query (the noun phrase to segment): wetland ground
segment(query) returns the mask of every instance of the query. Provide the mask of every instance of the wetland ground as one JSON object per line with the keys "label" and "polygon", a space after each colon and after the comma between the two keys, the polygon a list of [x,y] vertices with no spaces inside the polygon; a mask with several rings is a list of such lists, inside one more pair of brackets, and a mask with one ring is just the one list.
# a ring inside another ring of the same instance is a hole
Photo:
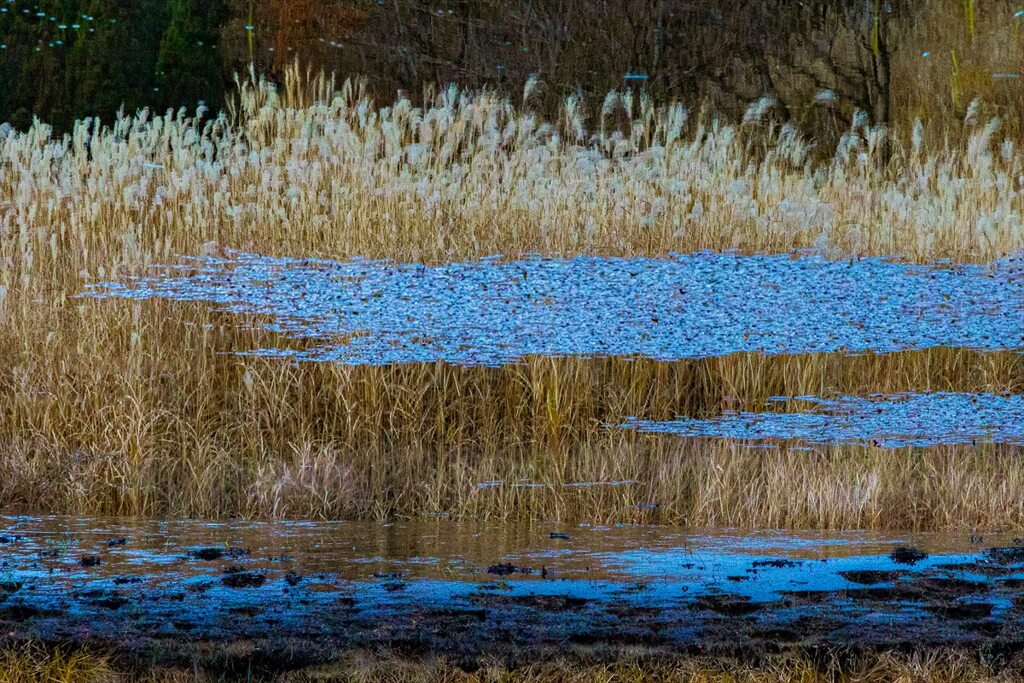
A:
{"label": "wetland ground", "polygon": [[684,654],[707,661],[750,660],[841,653],[849,660],[889,651],[910,653],[977,652],[1002,667],[1015,666],[1022,646],[1024,565],[1022,540],[1002,533],[983,537],[946,534],[849,533],[695,530],[645,525],[594,526],[547,523],[520,525],[443,520],[404,523],[135,521],[58,517],[6,517],[0,621],[9,642],[76,643],[121,662],[144,662],[163,670],[184,667],[211,675],[294,676],[343,661],[354,652],[391,653],[425,662],[447,661],[465,673],[500,664],[517,670],[551,658],[612,665],[627,650],[663,665]]}
{"label": "wetland ground", "polygon": [[[43,125],[0,137],[0,500],[0,621],[14,666],[63,666],[69,657],[180,677],[459,678],[679,675],[680,680],[978,680],[1019,675],[1024,575],[1024,476],[1020,397],[1024,388],[1024,157],[993,120],[935,146],[855,117],[831,159],[818,160],[795,127],[775,120],[766,99],[735,125],[644,99],[626,133],[599,122],[588,135],[576,108],[555,123],[492,93],[446,90],[421,108],[402,98],[385,107],[360,99],[356,88],[292,72],[281,91],[257,78],[240,84],[236,109],[217,120],[141,114],[105,126],[83,122],[59,140]],[[568,658],[568,668],[536,669],[549,657]]]}

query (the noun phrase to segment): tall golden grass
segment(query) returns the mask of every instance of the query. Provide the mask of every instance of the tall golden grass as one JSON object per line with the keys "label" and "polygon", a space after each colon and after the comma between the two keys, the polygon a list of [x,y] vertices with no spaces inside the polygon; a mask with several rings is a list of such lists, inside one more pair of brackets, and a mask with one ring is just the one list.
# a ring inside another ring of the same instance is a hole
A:
{"label": "tall golden grass", "polygon": [[[442,91],[425,110],[402,100],[381,108],[360,97],[358,85],[305,76],[295,69],[279,90],[254,77],[240,84],[235,106],[223,117],[203,121],[180,113],[81,123],[66,137],[53,140],[44,124],[0,139],[0,503],[22,509],[116,514],[377,517],[438,513],[742,524],[755,526],[914,527],[1023,526],[1024,469],[1014,451],[951,449],[924,453],[845,448],[817,457],[618,433],[602,426],[626,415],[660,418],[754,405],[773,394],[938,389],[1020,391],[1021,356],[945,349],[861,358],[740,356],[669,364],[611,359],[532,359],[496,370],[428,364],[376,368],[311,365],[232,355],[231,351],[295,343],[262,330],[258,319],[220,314],[203,305],[75,299],[87,283],[124,277],[185,254],[216,252],[226,246],[284,255],[365,256],[436,262],[492,254],[658,254],[707,248],[770,252],[809,248],[835,255],[899,254],[910,260],[989,260],[1022,248],[1024,160],[1012,141],[1000,140],[996,121],[975,125],[962,141],[932,144],[911,130],[908,140],[856,120],[831,159],[816,163],[798,132],[774,121],[769,99],[755,104],[742,123],[733,126],[628,92],[610,93],[608,102],[631,113],[628,131],[585,113],[571,97],[560,120],[546,123],[531,112],[529,85],[518,103],[484,92]],[[640,486],[571,490],[565,482],[636,478]],[[522,478],[543,486],[479,488],[478,482]]]}

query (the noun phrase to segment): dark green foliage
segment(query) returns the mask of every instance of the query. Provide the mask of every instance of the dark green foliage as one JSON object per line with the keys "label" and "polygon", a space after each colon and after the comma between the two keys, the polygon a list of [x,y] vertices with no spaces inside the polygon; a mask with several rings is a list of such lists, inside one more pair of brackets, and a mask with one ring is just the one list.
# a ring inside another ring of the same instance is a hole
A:
{"label": "dark green foliage", "polygon": [[165,100],[170,103],[192,103],[213,97],[223,89],[218,45],[221,26],[227,17],[223,0],[167,0],[163,4],[169,9],[169,21],[161,39],[157,63],[157,78]]}
{"label": "dark green foliage", "polygon": [[169,107],[194,107],[200,99],[215,105],[220,101],[225,86],[217,44],[224,13],[219,0],[0,0],[0,37],[0,79],[0,120],[8,120],[19,128],[29,125],[33,115],[64,129],[76,118],[98,116],[109,122],[121,108],[130,113],[146,105],[160,111]]}
{"label": "dark green foliage", "polygon": [[[905,124],[925,112],[963,121],[962,103],[981,96],[1007,121],[1020,118],[1022,95],[1014,80],[990,79],[991,72],[1018,73],[1024,65],[1013,50],[991,49],[988,56],[946,37],[959,31],[961,0],[926,2],[911,0],[597,0],[135,0],[0,0],[0,119],[24,128],[34,115],[64,130],[74,118],[96,115],[108,122],[122,105],[129,114],[143,106],[193,110],[201,99],[214,111],[232,89],[233,74],[249,70],[277,78],[296,59],[312,69],[365,78],[366,93],[385,102],[401,90],[418,102],[425,84],[489,87],[516,98],[532,73],[542,80],[529,105],[556,117],[568,93],[577,93],[589,118],[600,111],[605,93],[613,88],[647,92],[659,101],[677,99],[735,119],[750,103],[768,93],[776,98],[775,115],[790,121],[831,150],[856,110],[865,110],[876,124]],[[951,54],[972,62],[973,85],[964,93],[958,79],[951,103],[946,93]],[[992,0],[983,16],[1018,22],[1019,0]],[[626,129],[627,112],[609,111],[604,124]],[[1004,45],[1020,35],[1009,30],[991,45]]]}

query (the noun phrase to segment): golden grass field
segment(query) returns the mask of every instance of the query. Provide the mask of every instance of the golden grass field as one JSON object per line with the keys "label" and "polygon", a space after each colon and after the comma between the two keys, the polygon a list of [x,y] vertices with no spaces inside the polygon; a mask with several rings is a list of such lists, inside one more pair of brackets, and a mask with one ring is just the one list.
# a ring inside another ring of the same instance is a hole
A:
{"label": "golden grass field", "polygon": [[[228,247],[275,255],[387,257],[403,261],[443,262],[499,253],[653,255],[706,249],[777,253],[807,248],[836,257],[897,254],[911,261],[989,261],[1024,247],[1024,155],[977,103],[959,138],[938,140],[916,125],[893,133],[856,119],[833,154],[817,150],[792,127],[777,123],[770,99],[755,103],[741,123],[730,124],[631,92],[612,93],[591,117],[570,97],[559,121],[542,121],[530,108],[531,83],[515,102],[487,92],[442,91],[423,109],[402,100],[380,107],[360,97],[358,85],[292,73],[278,90],[256,77],[241,83],[236,103],[224,118],[197,120],[181,114],[128,116],[106,126],[86,120],[56,140],[45,125],[0,138],[0,503],[17,510],[131,515],[216,516],[402,517],[435,514],[643,521],[773,527],[948,529],[1024,527],[1024,470],[1019,449],[989,446],[921,450],[836,447],[817,455],[608,431],[602,423],[628,414],[658,419],[754,405],[773,394],[956,389],[1020,393],[1024,378],[1020,354],[943,349],[878,356],[731,357],[673,363],[538,358],[496,369],[429,364],[386,367],[301,365],[225,352],[294,343],[260,329],[258,320],[219,313],[201,304],[76,299],[86,286]],[[562,483],[633,478],[641,483],[615,489],[567,490]],[[478,489],[477,482],[523,478],[543,487]],[[611,124],[621,109],[631,123],[625,130]]]}
{"label": "golden grass field", "polygon": [[[343,682],[348,683],[415,683],[428,681],[446,683],[523,683],[558,682],[633,683],[642,681],[663,683],[879,683],[896,681],[910,683],[956,683],[967,680],[979,683],[1007,683],[1020,679],[1020,673],[1012,667],[994,667],[979,660],[978,656],[952,650],[937,651],[927,654],[886,654],[853,656],[820,654],[815,661],[800,655],[767,655],[754,662],[725,657],[654,657],[639,650],[622,652],[614,663],[592,663],[567,659],[516,667],[484,660],[476,671],[468,674],[446,658],[412,660],[367,652],[352,652],[335,664],[297,670],[277,676],[254,673],[245,679],[289,683]],[[30,644],[10,647],[0,653],[0,683],[115,683],[139,681],[149,683],[212,683],[223,679],[186,668],[126,669],[105,655],[84,650],[67,652]]]}

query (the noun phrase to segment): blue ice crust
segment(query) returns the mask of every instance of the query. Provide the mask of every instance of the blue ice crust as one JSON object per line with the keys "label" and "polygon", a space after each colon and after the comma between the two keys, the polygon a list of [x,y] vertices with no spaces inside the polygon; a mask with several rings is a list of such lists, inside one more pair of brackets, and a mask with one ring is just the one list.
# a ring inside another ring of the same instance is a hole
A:
{"label": "blue ice crust", "polygon": [[812,443],[829,443],[871,445],[888,448],[970,444],[985,442],[1024,445],[1024,395],[1005,396],[983,393],[932,392],[829,399],[800,396],[800,403],[809,403],[814,412],[732,412],[706,419],[684,417],[669,421],[628,420],[621,426],[643,432],[695,437],[725,438],[746,441],[778,441],[797,440]]}
{"label": "blue ice crust", "polygon": [[752,352],[774,354],[890,352],[946,346],[985,350],[1024,349],[1024,258],[1008,258],[984,265],[912,265],[878,257],[836,261],[813,255],[740,255],[732,253],[701,253],[655,258],[578,257],[572,258],[532,258],[510,262],[488,259],[435,266],[363,260],[341,262],[270,257],[234,251],[226,258],[200,258],[164,274],[90,286],[85,296],[210,302],[225,311],[268,316],[267,328],[315,343],[303,349],[266,348],[256,353],[364,366],[442,361],[454,364],[494,366],[518,362],[528,356],[627,356],[669,361]]}

